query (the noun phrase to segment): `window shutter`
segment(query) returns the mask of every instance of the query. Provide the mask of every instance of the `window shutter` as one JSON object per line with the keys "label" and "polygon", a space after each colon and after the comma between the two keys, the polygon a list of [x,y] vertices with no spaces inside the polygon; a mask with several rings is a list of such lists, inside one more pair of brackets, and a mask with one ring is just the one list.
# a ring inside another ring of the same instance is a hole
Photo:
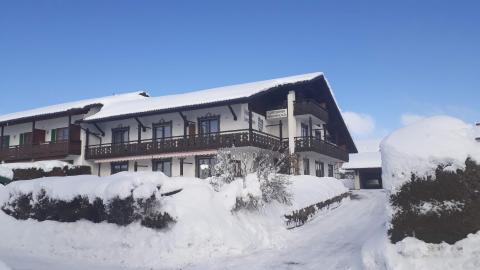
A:
{"label": "window shutter", "polygon": [[56,140],[56,132],[57,134],[56,129],[52,129],[51,132],[51,142],[55,142]]}

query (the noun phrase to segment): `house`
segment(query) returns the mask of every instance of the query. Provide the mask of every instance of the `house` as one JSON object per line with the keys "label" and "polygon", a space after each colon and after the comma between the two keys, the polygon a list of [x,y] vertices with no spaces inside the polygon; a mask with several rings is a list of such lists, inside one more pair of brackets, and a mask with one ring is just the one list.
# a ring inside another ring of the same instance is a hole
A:
{"label": "house", "polygon": [[[265,149],[276,151],[287,151],[298,156],[298,173],[321,176],[334,176],[342,163],[348,161],[349,153],[356,153],[357,149],[346,126],[327,80],[321,72],[203,90],[174,95],[150,97],[143,93],[130,93],[123,99],[112,102],[101,100],[91,104],[87,102],[76,106],[65,106],[55,112],[55,118],[65,117],[66,108],[74,107],[81,112],[64,120],[63,126],[75,125],[80,134],[75,137],[77,147],[74,153],[67,153],[44,155],[43,159],[53,158],[74,159],[74,163],[90,165],[93,173],[103,176],[123,171],[161,171],[170,176],[196,176],[203,179],[210,175],[217,151],[222,148]],[[17,124],[25,124],[24,131],[12,128],[12,120],[20,117],[4,116],[0,117],[0,124],[9,136],[17,136],[13,145],[17,144],[21,133],[29,132],[34,133],[39,127],[40,115],[30,111],[28,120]],[[40,128],[46,132],[37,132],[44,142],[37,139],[27,140],[34,148],[49,141],[48,131],[58,127],[52,125]],[[35,154],[24,159],[34,160],[39,159]],[[6,158],[1,160],[9,162],[14,160]],[[44,110],[37,110],[44,115]],[[78,143],[82,144],[78,150]]]}
{"label": "house", "polygon": [[67,161],[74,164],[84,164],[83,153],[84,148],[81,127],[78,122],[102,109],[104,105],[122,101],[140,99],[146,98],[148,95],[144,92],[135,92],[130,93],[66,103],[34,109],[21,112],[12,113],[0,116],[0,162],[7,162],[31,161],[57,159]]}
{"label": "house", "polygon": [[343,164],[342,169],[343,170],[352,172],[354,179],[354,189],[379,189],[383,188],[382,181],[382,172],[381,153],[378,151],[374,152],[365,152],[350,154],[350,158],[349,162]]}
{"label": "house", "polygon": [[475,135],[476,141],[480,142],[480,122],[478,123],[476,123],[476,133]]}

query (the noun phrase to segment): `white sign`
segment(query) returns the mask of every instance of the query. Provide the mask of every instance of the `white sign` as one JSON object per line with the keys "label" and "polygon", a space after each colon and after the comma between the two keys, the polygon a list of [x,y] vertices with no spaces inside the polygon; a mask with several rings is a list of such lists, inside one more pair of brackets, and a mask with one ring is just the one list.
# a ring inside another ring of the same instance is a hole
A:
{"label": "white sign", "polygon": [[267,111],[266,114],[266,119],[269,120],[284,118],[288,117],[287,116],[287,109],[277,109],[279,110],[275,110]]}

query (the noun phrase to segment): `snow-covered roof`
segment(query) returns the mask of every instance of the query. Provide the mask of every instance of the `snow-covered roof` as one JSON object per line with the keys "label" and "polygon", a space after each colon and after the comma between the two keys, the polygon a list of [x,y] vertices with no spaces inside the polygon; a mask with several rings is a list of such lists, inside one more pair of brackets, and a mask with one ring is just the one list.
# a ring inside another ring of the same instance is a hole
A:
{"label": "snow-covered roof", "polygon": [[202,90],[180,94],[162,96],[139,100],[129,101],[104,106],[100,112],[86,118],[85,121],[97,120],[117,116],[134,114],[190,106],[213,103],[251,97],[254,95],[278,86],[312,80],[324,74],[320,72],[306,74],[286,77],[262,81],[233,85]]}
{"label": "snow-covered roof", "polygon": [[102,106],[112,105],[116,103],[121,102],[139,100],[146,99],[146,93],[142,91],[138,91],[136,92],[132,92],[96,98],[82,100],[43,107],[24,111],[0,115],[0,122],[4,122],[27,118],[54,114],[76,109],[82,109],[89,106],[98,105]]}
{"label": "snow-covered roof", "polygon": [[343,164],[342,169],[352,169],[373,168],[380,168],[382,165],[381,158],[381,154],[378,150],[377,152],[364,152],[352,154],[349,155],[349,162]]}

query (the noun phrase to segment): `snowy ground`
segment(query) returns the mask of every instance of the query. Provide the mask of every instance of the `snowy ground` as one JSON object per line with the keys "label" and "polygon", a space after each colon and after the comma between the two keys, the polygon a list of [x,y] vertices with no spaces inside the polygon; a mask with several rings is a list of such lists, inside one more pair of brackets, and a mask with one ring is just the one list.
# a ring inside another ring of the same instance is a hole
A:
{"label": "snowy ground", "polygon": [[[384,191],[376,190],[374,191],[354,191],[354,199],[344,202],[340,207],[324,215],[320,215],[304,226],[291,231],[292,234],[288,245],[281,249],[262,250],[257,252],[240,256],[224,258],[218,258],[208,262],[188,266],[181,269],[247,269],[251,270],[258,269],[348,269],[353,270],[362,268],[362,260],[361,251],[363,244],[380,231],[384,230],[386,197]],[[66,269],[97,269],[101,270],[124,269],[113,265],[97,266],[60,258],[39,258],[2,247],[0,251],[0,261],[4,261],[11,269],[47,269],[51,270]],[[160,264],[157,269],[163,269]]]}

